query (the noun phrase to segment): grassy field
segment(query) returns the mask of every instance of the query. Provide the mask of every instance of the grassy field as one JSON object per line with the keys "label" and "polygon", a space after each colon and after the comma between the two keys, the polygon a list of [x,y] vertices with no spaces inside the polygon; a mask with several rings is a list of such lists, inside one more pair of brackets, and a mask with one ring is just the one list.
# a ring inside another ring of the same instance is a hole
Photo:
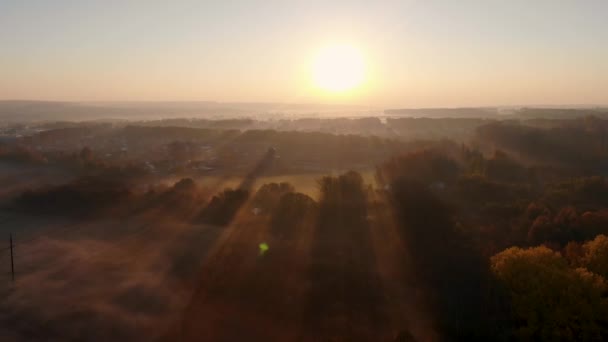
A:
{"label": "grassy field", "polygon": [[[337,175],[349,170],[337,170],[330,173],[309,173],[282,175],[262,176],[256,179],[254,186],[254,191],[264,184],[273,183],[287,182],[293,185],[298,191],[316,199],[318,195],[318,180],[324,176],[329,175]],[[216,192],[226,188],[237,188],[243,179],[242,177],[224,177],[212,175],[212,176],[193,177],[202,186],[207,188],[212,192]],[[359,171],[366,183],[375,185],[374,170],[370,169]],[[174,178],[166,180],[167,186],[179,180]]]}

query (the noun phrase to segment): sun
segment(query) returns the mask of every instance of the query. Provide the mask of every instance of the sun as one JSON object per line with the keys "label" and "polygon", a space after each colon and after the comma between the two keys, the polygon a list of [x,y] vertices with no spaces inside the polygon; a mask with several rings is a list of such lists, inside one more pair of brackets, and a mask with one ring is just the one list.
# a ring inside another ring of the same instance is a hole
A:
{"label": "sun", "polygon": [[334,93],[341,93],[355,88],[361,85],[365,79],[365,61],[363,55],[360,50],[353,46],[349,45],[332,45],[320,50],[313,62],[312,67],[312,76],[315,86],[323,90]]}

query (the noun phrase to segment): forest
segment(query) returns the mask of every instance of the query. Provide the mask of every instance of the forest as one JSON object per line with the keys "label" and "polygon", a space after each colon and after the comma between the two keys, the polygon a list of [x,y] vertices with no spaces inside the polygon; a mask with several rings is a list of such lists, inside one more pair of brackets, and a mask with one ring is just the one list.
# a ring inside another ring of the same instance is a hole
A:
{"label": "forest", "polygon": [[[574,119],[478,119],[464,118],[404,119],[339,119],[367,133],[316,131],[304,119],[281,124],[285,129],[257,127],[249,120],[134,122],[127,124],[95,123],[46,124],[31,134],[7,136],[0,143],[2,233],[15,235],[16,280],[4,270],[0,304],[0,335],[16,340],[77,340],[85,334],[94,340],[195,341],[203,334],[210,341],[234,341],[237,336],[248,336],[248,341],[608,341],[608,121],[593,115]],[[8,249],[3,249],[0,262],[8,270]],[[329,128],[333,118],[320,125]],[[430,126],[436,134],[427,135]]]}

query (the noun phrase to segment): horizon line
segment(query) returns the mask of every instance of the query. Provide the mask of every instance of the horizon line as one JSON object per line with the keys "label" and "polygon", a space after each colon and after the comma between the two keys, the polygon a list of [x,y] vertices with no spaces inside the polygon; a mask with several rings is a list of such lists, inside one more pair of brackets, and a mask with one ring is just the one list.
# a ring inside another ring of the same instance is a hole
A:
{"label": "horizon line", "polygon": [[553,104],[549,103],[541,104],[503,104],[481,105],[429,106],[388,106],[334,103],[310,102],[250,101],[229,101],[207,100],[59,100],[37,99],[12,99],[0,99],[0,103],[13,102],[51,103],[78,104],[152,104],[156,103],[161,104],[166,104],[170,103],[175,104],[185,103],[198,104],[224,104],[228,105],[235,104],[244,105],[248,104],[253,105],[280,105],[284,106],[293,105],[340,107],[347,107],[365,109],[369,110],[373,109],[390,110],[417,110],[440,109],[472,109],[505,108],[537,108],[560,109],[589,109],[593,108],[598,109],[603,109],[608,108],[608,103],[604,104],[592,103],[579,103]]}

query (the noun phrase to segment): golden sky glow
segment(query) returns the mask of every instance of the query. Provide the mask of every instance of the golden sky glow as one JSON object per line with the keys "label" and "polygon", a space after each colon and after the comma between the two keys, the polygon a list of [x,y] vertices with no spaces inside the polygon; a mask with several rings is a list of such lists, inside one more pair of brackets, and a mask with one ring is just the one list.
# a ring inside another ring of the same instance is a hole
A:
{"label": "golden sky glow", "polygon": [[392,107],[427,107],[550,104],[608,104],[608,19],[608,0],[577,1],[525,0],[497,1],[472,0],[300,1],[269,0],[263,1],[160,1],[56,1],[0,1],[0,99],[66,100],[71,101],[198,101],[312,103],[325,102]]}

